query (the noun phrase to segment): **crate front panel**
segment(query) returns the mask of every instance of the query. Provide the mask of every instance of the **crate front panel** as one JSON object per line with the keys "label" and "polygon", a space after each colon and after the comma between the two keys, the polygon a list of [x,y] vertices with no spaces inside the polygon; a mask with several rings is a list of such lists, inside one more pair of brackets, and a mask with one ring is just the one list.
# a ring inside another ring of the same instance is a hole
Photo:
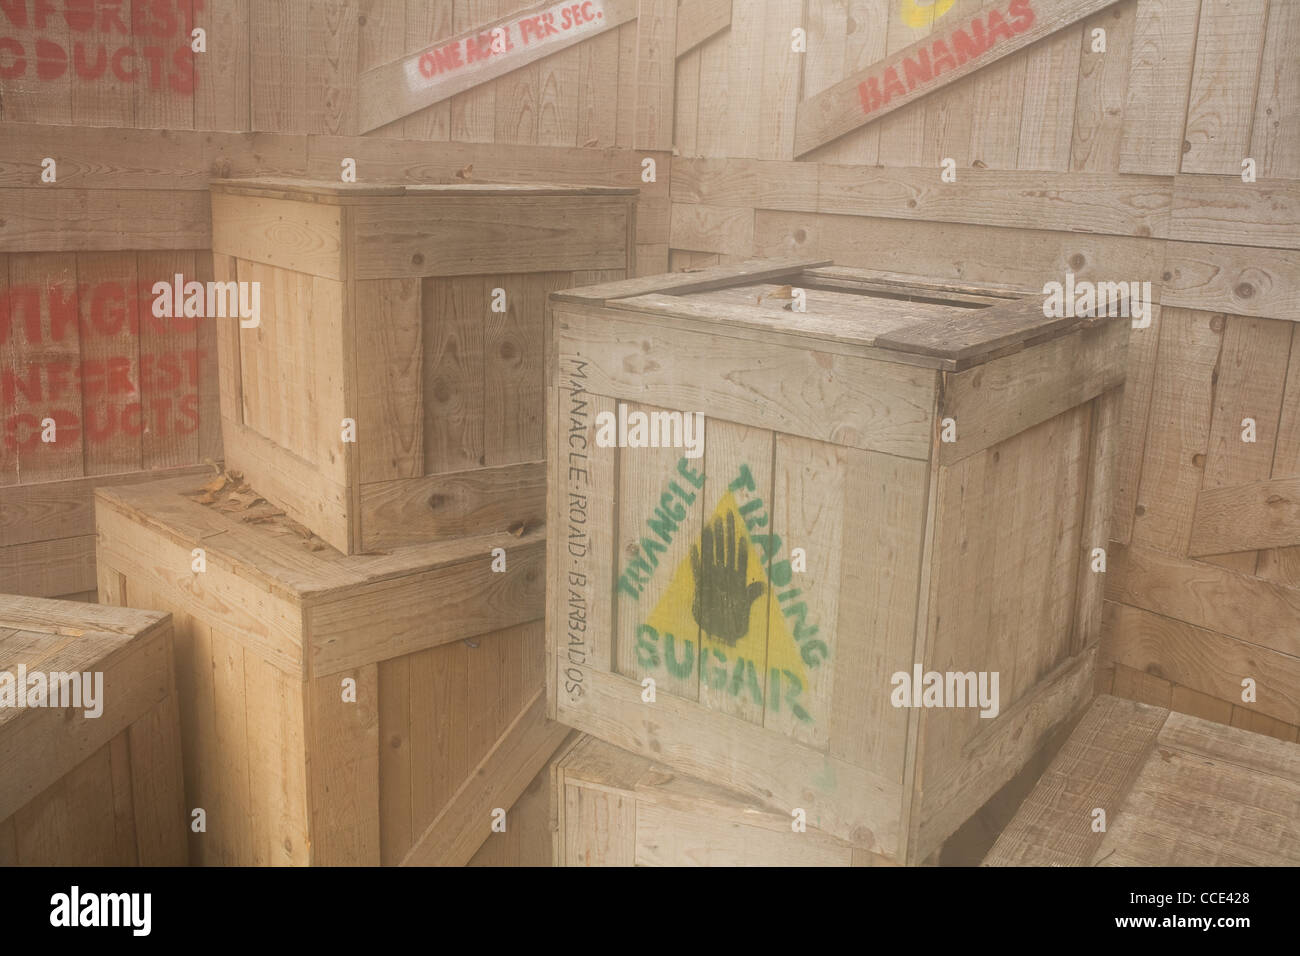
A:
{"label": "crate front panel", "polygon": [[[882,820],[898,820],[907,726],[906,712],[889,704],[891,674],[910,669],[920,574],[928,469],[924,462],[706,416],[702,457],[687,459],[682,448],[604,448],[597,442],[598,417],[693,411],[585,391],[595,363],[584,356],[585,342],[558,339],[556,488],[551,573],[560,575],[551,598],[559,719],[672,763],[671,750],[703,776],[750,784],[764,797],[785,786],[792,808],[813,800],[826,814],[817,824],[863,842],[885,839]],[[655,703],[642,702],[645,679],[655,680]],[[669,732],[668,713],[680,715],[684,731]]]}

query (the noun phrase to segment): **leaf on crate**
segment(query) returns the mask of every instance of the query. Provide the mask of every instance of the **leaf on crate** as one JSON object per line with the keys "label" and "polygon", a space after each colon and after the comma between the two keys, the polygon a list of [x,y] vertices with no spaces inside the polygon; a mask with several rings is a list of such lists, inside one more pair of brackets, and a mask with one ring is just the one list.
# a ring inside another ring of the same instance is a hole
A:
{"label": "leaf on crate", "polygon": [[227,483],[227,476],[219,474],[201,487],[201,491],[214,495],[224,489]]}
{"label": "leaf on crate", "polygon": [[473,163],[466,165],[455,173],[455,177],[459,179],[466,180],[471,179],[473,170]]}

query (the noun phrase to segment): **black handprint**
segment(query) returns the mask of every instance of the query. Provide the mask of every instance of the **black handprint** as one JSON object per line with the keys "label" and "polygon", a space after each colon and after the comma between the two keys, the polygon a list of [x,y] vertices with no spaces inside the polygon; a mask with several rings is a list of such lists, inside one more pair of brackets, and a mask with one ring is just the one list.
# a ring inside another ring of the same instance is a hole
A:
{"label": "black handprint", "polygon": [[691,556],[695,585],[692,614],[703,632],[732,647],[748,630],[751,604],[764,592],[763,582],[747,583],[748,541],[743,535],[737,538],[733,513],[727,512],[725,530],[722,518],[716,519],[712,527],[706,526],[703,531],[700,545],[692,545]]}

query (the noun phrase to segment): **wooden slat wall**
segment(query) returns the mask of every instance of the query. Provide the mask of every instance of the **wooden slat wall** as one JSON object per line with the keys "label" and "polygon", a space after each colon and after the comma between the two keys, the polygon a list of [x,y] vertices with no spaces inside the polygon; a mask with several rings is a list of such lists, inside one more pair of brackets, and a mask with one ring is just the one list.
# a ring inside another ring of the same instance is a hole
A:
{"label": "wooden slat wall", "polygon": [[[1300,719],[1294,696],[1269,668],[1294,676],[1300,663],[1300,511],[1295,491],[1300,465],[1300,262],[1296,253],[1300,212],[1300,5],[1259,0],[1123,0],[792,162],[783,127],[765,122],[736,132],[728,124],[738,96],[762,108],[760,86],[731,86],[772,66],[746,38],[754,24],[742,18],[679,58],[669,243],[673,271],[762,255],[810,255],[856,266],[945,278],[1006,283],[1033,291],[1071,271],[1080,279],[1152,281],[1152,326],[1133,331],[1120,426],[1123,446],[1113,497],[1108,602],[1098,688],[1295,740]],[[943,16],[913,27],[901,24],[902,6],[877,0],[805,0],[801,102],[898,49],[944,30]],[[1227,516],[1235,541],[1260,542],[1255,550],[1208,554],[1228,507],[1247,509]],[[1256,679],[1258,699],[1242,701],[1240,680]],[[939,180],[944,157],[956,162],[956,183]],[[775,36],[780,4],[767,4],[767,30]],[[1255,159],[1256,183],[1240,179],[1245,158]],[[1255,421],[1255,442],[1242,442],[1243,418]],[[1095,30],[1105,30],[1105,53],[1093,50]],[[1273,546],[1290,534],[1295,547]],[[1265,642],[1267,663],[1253,654]]]}
{"label": "wooden slat wall", "polygon": [[[537,0],[224,0],[174,0],[107,5],[19,0],[0,7],[0,35],[6,38],[0,88],[0,121],[122,128],[155,128],[357,135],[360,131],[359,73],[405,58],[439,41],[538,6]],[[640,0],[636,19],[379,128],[373,135],[425,141],[666,149],[672,139],[677,0]],[[793,86],[771,93],[793,123]],[[191,51],[191,29],[206,30],[206,53]],[[712,6],[699,12],[707,25],[730,13]],[[789,20],[802,0],[784,0]],[[624,132],[615,118],[624,113],[633,118]],[[52,53],[38,60],[37,46]]]}

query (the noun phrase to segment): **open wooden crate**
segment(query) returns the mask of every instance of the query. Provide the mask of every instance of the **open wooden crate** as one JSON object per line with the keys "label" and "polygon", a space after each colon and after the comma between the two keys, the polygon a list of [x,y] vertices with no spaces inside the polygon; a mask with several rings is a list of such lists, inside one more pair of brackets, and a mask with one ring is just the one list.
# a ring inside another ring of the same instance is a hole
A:
{"label": "open wooden crate", "polygon": [[[550,347],[551,478],[547,621],[549,704],[558,720],[697,777],[739,790],[787,812],[803,807],[809,825],[900,863],[923,861],[1026,762],[1038,744],[1085,703],[1091,692],[1102,594],[1092,550],[1104,547],[1129,320],[1044,317],[1041,299],[1013,292],[790,262],[756,262],[554,293]],[[978,708],[896,707],[894,674],[912,675],[998,673],[998,716],[982,720]],[[692,459],[679,447],[603,447],[597,430],[603,412],[620,421],[640,413],[704,414],[703,456]]]}

